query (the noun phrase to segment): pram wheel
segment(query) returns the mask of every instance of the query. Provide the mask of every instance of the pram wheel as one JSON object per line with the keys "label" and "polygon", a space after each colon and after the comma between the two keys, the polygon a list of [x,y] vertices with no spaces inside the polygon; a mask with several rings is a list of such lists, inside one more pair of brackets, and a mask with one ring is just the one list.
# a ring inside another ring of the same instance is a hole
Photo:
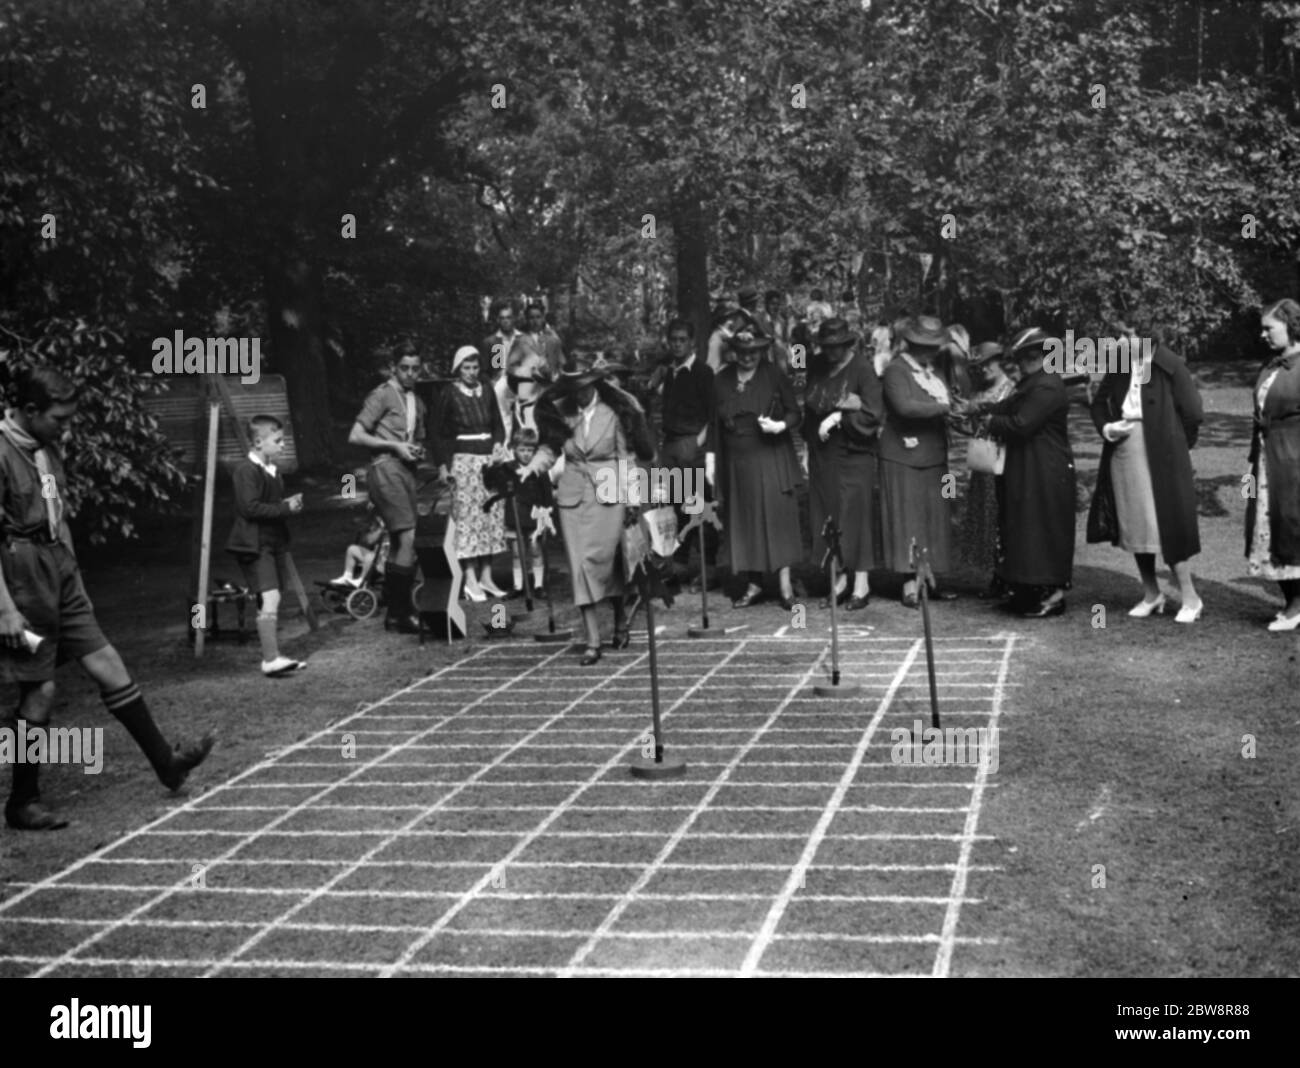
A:
{"label": "pram wheel", "polygon": [[348,596],[345,603],[346,610],[355,620],[365,620],[373,616],[378,608],[378,597],[374,590],[363,587],[354,590]]}

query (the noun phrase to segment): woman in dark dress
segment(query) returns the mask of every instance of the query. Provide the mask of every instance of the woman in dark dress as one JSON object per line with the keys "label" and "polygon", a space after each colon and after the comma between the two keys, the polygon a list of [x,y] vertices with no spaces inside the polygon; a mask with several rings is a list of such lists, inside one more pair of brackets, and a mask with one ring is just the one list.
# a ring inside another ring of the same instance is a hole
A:
{"label": "woman in dark dress", "polygon": [[[1203,417],[1201,398],[1184,361],[1163,344],[1144,354],[1136,331],[1122,325],[1118,333],[1128,341],[1129,368],[1106,374],[1092,400],[1089,412],[1105,443],[1088,524],[1090,542],[1107,540],[1134,554],[1145,596],[1128,614],[1142,619],[1164,611],[1167,597],[1160,591],[1156,573],[1156,553],[1162,553],[1174,574],[1182,602],[1175,622],[1194,623],[1204,608],[1193,582],[1190,559],[1200,551],[1194,475],[1189,451],[1195,444]],[[1113,529],[1102,529],[1102,517],[1114,515]]]}
{"label": "woman in dark dress", "polygon": [[[971,471],[969,477],[965,508],[961,523],[962,556],[969,567],[989,577],[989,584],[980,596],[986,599],[1002,599],[1007,589],[1001,574],[1002,551],[1000,541],[1003,490],[1002,475],[985,472]],[[1015,384],[1003,363],[1004,346],[995,342],[985,342],[975,347],[968,365],[974,391],[966,416],[956,426],[969,436],[988,436],[988,416],[970,416],[973,411],[989,411],[1013,392]]]}
{"label": "woman in dark dress", "polygon": [[[885,567],[904,575],[915,572],[912,544],[927,549],[930,566],[936,575],[951,570],[951,499],[944,491],[944,478],[948,473],[948,444],[947,419],[953,407],[948,386],[932,367],[948,335],[937,318],[922,316],[904,321],[898,332],[902,349],[884,370],[883,390],[886,419],[879,446]],[[915,577],[904,582],[902,602],[913,608],[919,604]]]}
{"label": "woman in dark dress", "polygon": [[1044,371],[1045,344],[1052,341],[1043,330],[1032,328],[1021,331],[1009,349],[1020,365],[1021,378],[1011,396],[992,408],[988,431],[1006,444],[1002,541],[1005,558],[1002,577],[1013,589],[1012,607],[1031,619],[1064,614],[1066,589],[1070,587],[1075,537],[1075,467],[1068,435],[1069,396],[1062,376]]}
{"label": "woman in dark dress", "polygon": [[800,420],[797,403],[790,380],[769,362],[759,360],[772,339],[743,332],[732,338],[731,347],[737,359],[715,376],[716,416],[706,457],[706,479],[716,486],[726,514],[725,538],[728,542],[732,572],[748,578],[746,593],[732,603],[735,608],[749,607],[762,597],[762,575],[778,572],[782,606],[789,608],[795,604],[789,568],[802,558],[802,542],[795,490],[803,481],[789,430]]}
{"label": "woman in dark dress", "polygon": [[1300,304],[1287,298],[1266,308],[1261,318],[1262,340],[1274,351],[1274,359],[1262,370],[1255,387],[1255,419],[1250,461],[1254,492],[1247,504],[1246,537],[1249,571],[1278,582],[1286,603],[1267,629],[1273,632],[1300,629]]}
{"label": "woman in dark dress", "polygon": [[505,434],[495,390],[481,382],[479,352],[472,346],[462,346],[453,357],[452,373],[457,379],[442,391],[435,427],[436,458],[443,479],[454,479],[452,516],[456,526],[456,550],[464,576],[464,596],[479,603],[490,597],[505,597],[505,592],[495,585],[491,572],[492,557],[506,549],[503,503],[499,501],[486,511],[483,507],[489,495],[482,476],[483,469],[504,446]]}
{"label": "woman in dark dress", "polygon": [[827,517],[834,517],[840,532],[845,582],[832,593],[838,598],[847,585],[847,572],[853,572],[854,582],[848,610],[865,608],[869,599],[869,568],[877,564],[878,545],[876,539],[877,443],[884,417],[882,388],[871,358],[853,348],[858,339],[841,317],[823,322],[816,339],[827,359],[818,374],[810,379],[805,397],[803,437],[809,448],[810,511],[814,559],[820,561],[826,549],[821,533]]}

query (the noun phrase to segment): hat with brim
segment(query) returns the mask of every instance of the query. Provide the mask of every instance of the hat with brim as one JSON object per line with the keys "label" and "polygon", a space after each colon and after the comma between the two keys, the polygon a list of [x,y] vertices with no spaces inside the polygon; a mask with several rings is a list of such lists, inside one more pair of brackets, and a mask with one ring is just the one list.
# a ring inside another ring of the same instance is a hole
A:
{"label": "hat with brim", "polygon": [[741,352],[760,351],[769,347],[772,343],[772,339],[762,335],[757,335],[747,331],[743,331],[736,334],[732,337],[729,344],[734,351]]}
{"label": "hat with brim", "polygon": [[900,336],[910,344],[925,347],[941,347],[951,339],[938,318],[931,316],[918,316],[906,320],[899,332]]}
{"label": "hat with brim", "polygon": [[481,361],[481,355],[479,351],[475,346],[470,345],[466,345],[459,348],[454,355],[451,364],[451,373],[455,374],[462,363],[471,358]]}
{"label": "hat with brim", "polygon": [[737,301],[742,305],[758,301],[759,295],[757,288],[751,285],[747,285],[740,288],[737,295]]}
{"label": "hat with brim", "polygon": [[572,392],[580,389],[606,377],[613,368],[600,353],[590,352],[573,355],[570,365],[555,379],[555,387],[563,392]]}
{"label": "hat with brim", "polygon": [[1042,328],[1033,327],[1022,330],[1013,340],[1008,350],[1011,355],[1018,359],[1024,359],[1033,358],[1042,354],[1044,344],[1052,339]]}
{"label": "hat with brim", "polygon": [[853,332],[845,319],[836,317],[823,321],[819,327],[816,339],[822,349],[854,345],[859,339],[859,335]]}
{"label": "hat with brim", "polygon": [[988,341],[975,346],[969,361],[972,366],[982,364],[1000,355],[1004,352],[1003,346],[996,342]]}

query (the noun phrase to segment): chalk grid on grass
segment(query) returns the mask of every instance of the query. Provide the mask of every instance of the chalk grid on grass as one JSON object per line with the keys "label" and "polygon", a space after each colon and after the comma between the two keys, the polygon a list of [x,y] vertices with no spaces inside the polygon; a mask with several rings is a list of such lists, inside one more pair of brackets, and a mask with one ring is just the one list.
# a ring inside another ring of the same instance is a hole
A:
{"label": "chalk grid on grass", "polygon": [[[873,637],[846,641],[841,669],[866,696],[828,699],[810,695],[829,668],[821,639],[754,636],[721,641],[661,639],[661,697],[669,749],[690,763],[687,779],[654,784],[632,781],[625,768],[649,722],[646,653],[636,649],[609,657],[592,675],[562,649],[549,654],[528,643],[494,643],[316,733],[0,904],[0,974],[69,975],[129,974],[948,975],[960,947],[997,941],[958,934],[962,908],[979,907],[967,883],[998,866],[976,863],[979,816],[989,788],[987,767],[895,767],[889,731],[928,713],[924,650],[920,639]],[[939,638],[939,686],[948,725],[999,727],[1016,636]],[[355,738],[355,759],[341,757],[342,735]]]}

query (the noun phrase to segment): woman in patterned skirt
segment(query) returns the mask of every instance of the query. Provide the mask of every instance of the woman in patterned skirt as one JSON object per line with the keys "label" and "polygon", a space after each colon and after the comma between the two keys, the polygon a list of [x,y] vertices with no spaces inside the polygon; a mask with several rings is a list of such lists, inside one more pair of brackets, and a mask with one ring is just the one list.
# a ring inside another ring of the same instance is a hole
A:
{"label": "woman in patterned skirt", "polygon": [[465,345],[456,352],[451,367],[456,380],[443,390],[434,431],[441,477],[453,479],[453,517],[456,527],[456,550],[464,576],[465,597],[475,602],[506,595],[493,581],[491,573],[492,556],[505,550],[504,503],[498,501],[486,512],[483,507],[489,496],[481,472],[504,443],[504,430],[497,396],[479,379],[480,357],[477,348]]}
{"label": "woman in patterned skirt", "polygon": [[1288,298],[1270,305],[1261,316],[1262,337],[1276,356],[1262,371],[1256,384],[1254,432],[1250,457],[1254,495],[1247,504],[1247,553],[1250,572],[1278,582],[1286,602],[1267,629],[1274,632],[1296,630],[1300,625],[1300,304]]}

